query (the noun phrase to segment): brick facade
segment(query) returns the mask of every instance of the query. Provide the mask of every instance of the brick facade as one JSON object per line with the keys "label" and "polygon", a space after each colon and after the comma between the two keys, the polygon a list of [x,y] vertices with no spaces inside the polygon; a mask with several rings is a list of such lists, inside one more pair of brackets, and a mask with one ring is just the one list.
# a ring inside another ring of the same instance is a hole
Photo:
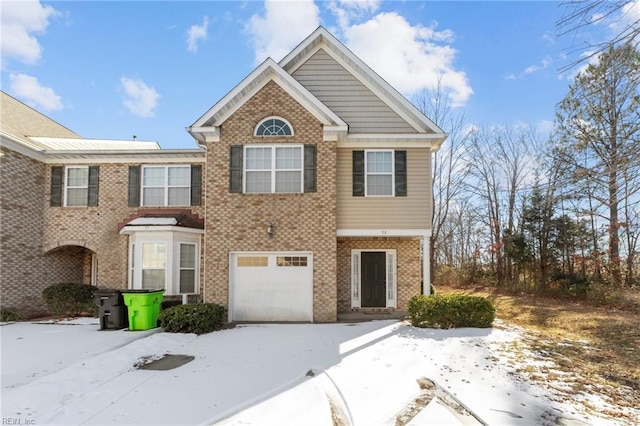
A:
{"label": "brick facade", "polygon": [[[313,275],[314,287],[314,321],[321,322],[337,321],[336,279],[336,143],[323,141],[323,125],[303,107],[276,84],[271,81],[222,124],[221,141],[207,144],[207,205],[205,221],[205,246],[206,256],[204,293],[206,301],[228,306],[229,296],[229,253],[233,251],[313,251],[314,269]],[[229,193],[229,145],[252,144],[317,144],[317,192],[301,194],[247,194]],[[254,128],[262,119],[274,115],[284,117],[294,129],[294,137],[254,137]],[[275,235],[271,239],[266,235],[265,226],[269,221],[275,224]]]}
{"label": "brick facade", "polygon": [[[2,176],[0,185],[2,241],[0,271],[2,295],[1,303],[3,307],[13,307],[28,312],[43,311],[42,290],[51,284],[70,282],[90,284],[92,275],[92,257],[95,253],[97,264],[97,280],[93,284],[105,288],[127,289],[128,255],[128,236],[119,234],[120,226],[131,218],[149,212],[175,211],[175,208],[161,208],[127,207],[128,170],[129,164],[100,164],[99,202],[97,207],[49,207],[51,168],[57,164],[45,164],[3,147],[1,160]],[[200,205],[181,209],[197,217],[203,217],[204,208]]]}
{"label": "brick facade", "polygon": [[1,303],[3,307],[15,307],[28,315],[41,312],[45,309],[42,299],[42,292],[49,284],[65,282],[86,282],[83,275],[83,264],[86,253],[80,248],[55,250],[45,255],[43,243],[45,206],[44,198],[47,167],[44,164],[14,151],[2,147],[0,159],[1,176],[0,181],[0,273]]}
{"label": "brick facade", "polygon": [[[50,192],[50,166],[46,167],[44,197],[47,203],[44,215],[45,230],[43,237],[45,249],[52,249],[59,246],[76,245],[88,248],[97,255],[97,285],[101,287],[123,289],[127,289],[128,249],[128,236],[119,234],[119,226],[131,218],[148,212],[157,213],[164,211],[169,212],[174,211],[175,207],[163,208],[128,207],[127,200],[129,163],[127,164],[97,164],[100,168],[99,193],[99,202],[97,207],[48,207]],[[193,206],[185,209],[195,215],[203,216],[203,206]]]}

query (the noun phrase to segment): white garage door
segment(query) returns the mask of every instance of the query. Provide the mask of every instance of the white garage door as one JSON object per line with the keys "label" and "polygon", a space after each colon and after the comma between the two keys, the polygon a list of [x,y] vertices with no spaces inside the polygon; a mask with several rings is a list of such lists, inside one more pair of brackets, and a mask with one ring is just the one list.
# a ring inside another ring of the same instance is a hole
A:
{"label": "white garage door", "polygon": [[313,263],[312,252],[257,253],[236,252],[230,255],[230,321],[313,321]]}

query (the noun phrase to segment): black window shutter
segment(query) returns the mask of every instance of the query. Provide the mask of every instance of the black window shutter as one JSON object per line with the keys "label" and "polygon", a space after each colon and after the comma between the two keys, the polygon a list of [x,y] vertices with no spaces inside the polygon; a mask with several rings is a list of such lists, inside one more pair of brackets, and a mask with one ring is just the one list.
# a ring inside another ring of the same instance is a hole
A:
{"label": "black window shutter", "polygon": [[395,196],[407,196],[407,174],[406,155],[406,151],[395,151]]}
{"label": "black window shutter", "polygon": [[313,192],[317,192],[317,146],[313,144],[304,144],[304,192],[307,193]]}
{"label": "black window shutter", "polygon": [[230,148],[230,162],[229,169],[230,173],[229,178],[229,189],[230,193],[242,193],[243,189],[243,145],[231,145]]}
{"label": "black window shutter", "polygon": [[199,165],[191,165],[191,206],[197,206],[201,205],[201,199],[202,175],[202,165],[198,164]]}
{"label": "black window shutter", "polygon": [[141,170],[141,166],[129,166],[128,194],[128,206],[132,207],[136,207],[140,205],[140,197],[141,175],[140,177]]}
{"label": "black window shutter", "polygon": [[364,151],[353,151],[352,155],[353,159],[352,176],[353,184],[353,196],[365,196],[365,184],[364,161]]}
{"label": "black window shutter", "polygon": [[63,166],[53,166],[51,169],[51,183],[50,206],[57,207],[62,206],[63,177]]}
{"label": "black window shutter", "polygon": [[99,182],[99,166],[89,166],[88,171],[88,195],[87,206],[98,206]]}

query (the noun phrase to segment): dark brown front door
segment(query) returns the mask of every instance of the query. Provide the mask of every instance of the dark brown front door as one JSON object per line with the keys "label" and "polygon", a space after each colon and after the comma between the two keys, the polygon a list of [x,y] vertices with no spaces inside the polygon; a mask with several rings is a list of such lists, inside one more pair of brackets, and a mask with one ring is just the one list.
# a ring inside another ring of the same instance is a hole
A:
{"label": "dark brown front door", "polygon": [[361,252],[361,277],[362,307],[386,307],[386,299],[385,295],[386,289],[386,252]]}

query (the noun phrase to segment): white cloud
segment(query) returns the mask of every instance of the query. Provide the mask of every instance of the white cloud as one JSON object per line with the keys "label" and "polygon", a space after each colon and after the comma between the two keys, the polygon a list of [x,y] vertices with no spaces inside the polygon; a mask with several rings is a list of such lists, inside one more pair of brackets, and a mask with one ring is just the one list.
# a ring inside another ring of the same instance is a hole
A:
{"label": "white cloud", "polygon": [[422,89],[434,87],[440,78],[441,87],[449,94],[453,106],[463,106],[473,93],[465,72],[455,69],[454,62],[457,51],[446,43],[452,41],[454,35],[450,30],[436,31],[435,24],[430,27],[410,25],[405,18],[395,13],[381,13],[366,22],[343,29],[347,46],[391,85],[407,96],[417,93]]}
{"label": "white cloud", "polygon": [[25,63],[32,64],[37,62],[42,54],[42,48],[34,34],[43,34],[48,27],[50,18],[58,14],[51,6],[44,6],[35,0],[26,0],[22,1],[1,1],[2,10],[0,14],[0,49],[3,57],[15,57]]}
{"label": "white cloud", "polygon": [[542,70],[546,69],[552,62],[551,58],[547,57],[545,58],[544,58],[540,64],[532,65],[528,67],[524,70],[524,74],[531,74],[536,72]]}
{"label": "white cloud", "polygon": [[37,109],[41,108],[47,111],[61,110],[63,106],[61,99],[51,88],[40,85],[36,77],[23,74],[17,74],[13,73],[9,75],[11,93],[17,97],[23,99],[27,104],[32,106]]}
{"label": "white cloud", "polygon": [[549,57],[545,57],[539,64],[535,64],[527,67],[524,71],[518,74],[512,73],[508,74],[504,79],[511,80],[518,80],[522,79],[526,76],[548,68],[554,61]]}
{"label": "white cloud", "polygon": [[[454,62],[457,52],[449,44],[453,39],[453,34],[450,30],[435,31],[436,23],[429,27],[419,25],[413,26],[397,13],[381,13],[363,22],[365,16],[377,11],[381,2],[377,0],[349,1],[335,0],[325,4],[336,18],[340,29],[332,30],[334,34],[341,33],[347,46],[395,88],[409,97],[426,88],[433,88],[440,81],[441,86],[449,95],[454,106],[462,106],[473,93],[465,72],[455,69]],[[264,16],[254,15],[246,25],[255,51],[256,64],[268,57],[279,60],[314,30],[320,23],[320,12],[316,4],[310,0],[298,1],[266,0]]]}
{"label": "white cloud", "polygon": [[142,117],[153,117],[155,113],[154,109],[156,108],[160,94],[152,87],[146,85],[143,81],[126,77],[121,77],[120,82],[125,94],[125,97],[123,101],[124,106],[133,114]]}
{"label": "white cloud", "polygon": [[253,15],[250,19],[245,28],[250,35],[255,54],[255,64],[262,63],[268,56],[279,62],[294,47],[320,25],[320,11],[316,4],[311,0],[292,1],[288,0],[266,0],[264,16]]}
{"label": "white cloud", "polygon": [[377,11],[380,5],[380,0],[338,0],[336,1],[332,1],[328,3],[328,7],[335,17],[340,27],[343,28],[347,27],[353,19],[361,18],[366,13],[373,13]]}
{"label": "white cloud", "polygon": [[198,42],[206,39],[208,30],[209,20],[208,16],[204,16],[202,25],[195,24],[191,26],[187,32],[187,50],[195,53],[198,49]]}

